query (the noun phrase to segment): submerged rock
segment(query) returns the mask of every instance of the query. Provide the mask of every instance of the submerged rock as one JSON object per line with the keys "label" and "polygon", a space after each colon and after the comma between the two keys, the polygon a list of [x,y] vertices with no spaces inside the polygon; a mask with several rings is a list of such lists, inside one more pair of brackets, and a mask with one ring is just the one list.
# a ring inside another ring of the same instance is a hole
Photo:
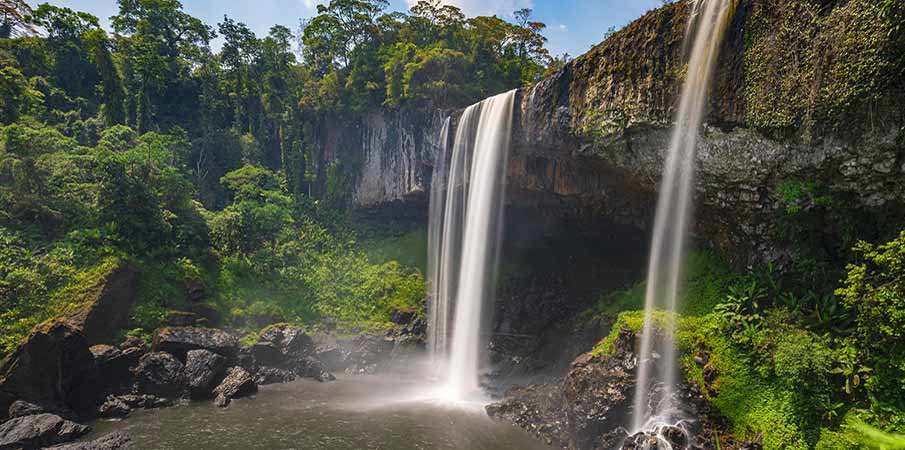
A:
{"label": "submerged rock", "polygon": [[257,392],[257,386],[251,374],[240,366],[230,368],[226,377],[214,391],[216,395],[214,403],[220,407],[225,407],[229,405],[232,399],[250,395]]}
{"label": "submerged rock", "polygon": [[132,440],[129,435],[121,431],[117,431],[103,436],[95,440],[91,441],[59,445],[44,450],[129,450],[132,446]]}
{"label": "submerged rock", "polygon": [[89,432],[91,427],[78,424],[53,414],[40,414],[14,418],[0,425],[0,450],[29,450],[41,448],[72,441]]}

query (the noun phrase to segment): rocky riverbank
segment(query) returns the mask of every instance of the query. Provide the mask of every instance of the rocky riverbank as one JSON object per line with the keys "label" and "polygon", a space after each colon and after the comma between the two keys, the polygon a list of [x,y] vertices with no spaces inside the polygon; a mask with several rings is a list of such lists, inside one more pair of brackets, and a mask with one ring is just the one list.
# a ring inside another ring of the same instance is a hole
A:
{"label": "rocky riverbank", "polygon": [[[391,361],[406,361],[423,349],[423,320],[408,316],[396,318],[404,322],[396,333],[388,335],[363,335],[346,339],[327,333],[310,335],[296,325],[273,324],[252,337],[228,330],[188,326],[167,327],[156,330],[150,343],[130,337],[117,345],[91,345],[81,331],[65,321],[48,323],[33,331],[26,341],[0,364],[0,449],[33,450],[71,442],[92,430],[86,423],[96,419],[125,419],[133,410],[173,406],[188,401],[211,401],[218,407],[228,407],[233,399],[254,395],[260,385],[289,382],[301,377],[326,382],[334,380],[334,370],[357,374],[374,373],[389,366]],[[120,432],[96,440],[58,447],[70,450],[114,450],[130,448],[131,439]]]}
{"label": "rocky riverbank", "polygon": [[[633,410],[632,400],[639,363],[635,350],[638,343],[634,332],[623,327],[605,354],[585,353],[574,360],[565,376],[554,382],[511,387],[505,394],[503,399],[486,407],[487,415],[525,429],[554,447],[578,450],[726,450],[758,450],[761,446],[756,442],[744,442],[733,437],[725,422],[709,404],[701,393],[700,387],[693,384],[683,384],[678,394],[683,410],[681,415],[688,418],[678,426],[663,426],[657,434],[640,432],[632,434],[626,428]],[[656,360],[643,363],[656,364]]]}

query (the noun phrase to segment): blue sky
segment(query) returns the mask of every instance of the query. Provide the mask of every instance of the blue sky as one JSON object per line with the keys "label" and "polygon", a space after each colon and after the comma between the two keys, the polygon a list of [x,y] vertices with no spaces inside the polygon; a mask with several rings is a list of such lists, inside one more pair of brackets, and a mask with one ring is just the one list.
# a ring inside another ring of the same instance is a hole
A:
{"label": "blue sky", "polygon": [[[526,7],[534,9],[534,18],[549,25],[544,35],[549,39],[548,47],[554,55],[567,52],[573,56],[580,55],[601,40],[606,30],[612,26],[620,27],[639,17],[645,12],[662,4],[661,0],[443,0],[460,7],[469,15],[497,15],[508,19],[515,9]],[[224,14],[245,23],[261,36],[274,24],[282,24],[293,30],[297,29],[299,19],[313,15],[318,0],[182,0],[185,10],[213,26],[221,20]],[[116,14],[116,0],[49,0],[51,3],[89,12],[101,18],[102,24],[108,28],[110,16]],[[414,0],[391,0],[391,9],[406,10]],[[29,0],[33,6],[41,1]],[[213,44],[219,48],[219,41]]]}

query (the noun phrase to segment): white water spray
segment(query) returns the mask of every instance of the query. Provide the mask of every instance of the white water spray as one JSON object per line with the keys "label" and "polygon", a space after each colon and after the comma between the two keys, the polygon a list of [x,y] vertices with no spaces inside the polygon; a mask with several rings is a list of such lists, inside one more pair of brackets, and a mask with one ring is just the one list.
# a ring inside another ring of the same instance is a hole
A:
{"label": "white water spray", "polygon": [[[496,280],[505,189],[505,178],[515,94],[515,90],[485,100],[466,109],[459,120],[445,178],[433,175],[438,184],[445,180],[445,195],[432,193],[431,203],[429,261],[436,265],[431,270],[431,348],[436,361],[445,360],[446,383],[443,395],[450,400],[459,401],[480,397],[478,378],[481,356],[481,336],[482,314],[492,297]],[[448,325],[450,312],[454,309],[451,331]]]}
{"label": "white water spray", "polygon": [[[694,156],[714,67],[725,31],[734,9],[734,0],[693,0],[685,38],[691,42],[690,57],[681,93],[679,109],[669,148],[656,211],[646,286],[644,323],[642,332],[639,370],[635,395],[632,427],[634,431],[656,431],[664,424],[674,424],[681,420],[677,405],[672,401],[678,380],[678,369],[673,338],[676,325],[675,321],[685,248],[692,209],[691,201],[694,176]],[[651,361],[655,359],[655,309],[666,309],[660,327],[663,332],[661,349],[662,357],[657,364],[660,373],[653,377]],[[651,386],[656,379],[665,387],[664,399],[651,403]]]}

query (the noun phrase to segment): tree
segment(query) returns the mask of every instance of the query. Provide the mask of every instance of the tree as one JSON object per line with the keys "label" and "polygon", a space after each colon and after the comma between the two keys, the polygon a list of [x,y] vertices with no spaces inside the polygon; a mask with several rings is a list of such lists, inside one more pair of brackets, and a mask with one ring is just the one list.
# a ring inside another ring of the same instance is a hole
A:
{"label": "tree", "polygon": [[[183,109],[197,103],[185,82],[190,76],[189,69],[194,65],[203,63],[209,51],[209,42],[214,33],[211,28],[198,19],[183,12],[181,3],[176,0],[118,0],[119,12],[112,20],[114,30],[120,35],[117,45],[125,61],[125,73],[131,99],[127,103],[132,110],[129,114],[138,130],[143,132],[155,128],[161,122],[181,123],[190,122],[194,116],[187,111],[180,115]],[[159,114],[168,114],[165,118]]]}
{"label": "tree", "polygon": [[318,15],[311,19],[303,28],[301,40],[303,47],[303,57],[313,72],[323,77],[333,69],[343,69],[347,67],[352,51],[361,43],[376,37],[377,28],[375,19],[389,4],[387,0],[331,0],[328,5],[318,5]]}

